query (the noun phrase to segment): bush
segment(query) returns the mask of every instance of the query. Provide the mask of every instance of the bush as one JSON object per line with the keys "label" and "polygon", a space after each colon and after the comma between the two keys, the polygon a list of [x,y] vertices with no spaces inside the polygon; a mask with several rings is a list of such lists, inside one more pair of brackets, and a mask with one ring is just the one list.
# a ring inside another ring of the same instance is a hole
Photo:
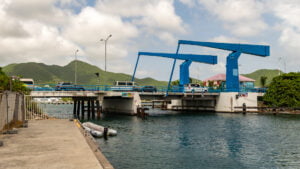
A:
{"label": "bush", "polygon": [[[9,90],[10,90],[10,77],[9,77],[3,72],[1,66],[0,68],[0,91]],[[15,91],[23,93],[28,93],[30,90],[23,84],[25,83],[23,83],[18,80],[12,80],[11,85],[12,83],[12,91]]]}
{"label": "bush", "polygon": [[300,107],[300,73],[296,73],[292,72],[290,73],[281,75],[274,78],[273,79],[266,93],[263,98],[263,99],[265,103],[266,104],[270,106],[281,107],[289,107],[291,108]]}

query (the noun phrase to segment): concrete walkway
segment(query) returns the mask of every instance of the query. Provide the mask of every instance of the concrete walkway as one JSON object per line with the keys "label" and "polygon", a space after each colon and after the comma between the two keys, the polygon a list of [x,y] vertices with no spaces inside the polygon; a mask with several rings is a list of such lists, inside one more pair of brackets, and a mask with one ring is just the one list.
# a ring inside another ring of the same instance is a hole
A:
{"label": "concrete walkway", "polygon": [[0,148],[0,169],[102,169],[102,167],[77,127],[74,123],[68,120],[34,120],[29,122],[29,128],[23,128],[19,129],[19,133],[14,135],[0,135],[0,139],[4,142],[4,146]]}

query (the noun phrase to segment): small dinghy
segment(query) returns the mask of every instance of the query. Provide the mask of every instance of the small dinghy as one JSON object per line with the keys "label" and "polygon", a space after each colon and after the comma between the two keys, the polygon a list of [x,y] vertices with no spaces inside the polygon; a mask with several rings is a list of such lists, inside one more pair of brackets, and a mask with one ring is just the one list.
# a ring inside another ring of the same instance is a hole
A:
{"label": "small dinghy", "polygon": [[92,130],[92,129],[88,127],[83,125],[83,128],[88,132],[94,137],[102,137],[103,136],[103,132],[97,131],[96,130]]}
{"label": "small dinghy", "polygon": [[[86,122],[82,124],[83,126],[90,129],[91,131],[90,131],[92,135],[92,131],[95,131],[100,132],[102,135],[103,137],[104,127],[100,125],[98,125],[90,122]],[[115,136],[117,135],[117,131],[112,129],[108,128],[107,135],[110,136]]]}

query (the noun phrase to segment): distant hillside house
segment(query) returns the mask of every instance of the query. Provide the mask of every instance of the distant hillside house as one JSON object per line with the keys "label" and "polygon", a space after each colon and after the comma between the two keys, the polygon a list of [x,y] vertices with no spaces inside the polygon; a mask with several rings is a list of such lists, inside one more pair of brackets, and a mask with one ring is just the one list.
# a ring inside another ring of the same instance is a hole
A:
{"label": "distant hillside house", "polygon": [[[203,81],[203,85],[205,86],[209,86],[209,82],[214,84],[212,85],[215,86],[219,87],[220,85],[224,87],[225,87],[226,78],[226,74],[217,74],[217,75],[210,77],[204,80]],[[254,84],[255,80],[241,75],[239,75],[240,87],[253,88],[254,88]]]}

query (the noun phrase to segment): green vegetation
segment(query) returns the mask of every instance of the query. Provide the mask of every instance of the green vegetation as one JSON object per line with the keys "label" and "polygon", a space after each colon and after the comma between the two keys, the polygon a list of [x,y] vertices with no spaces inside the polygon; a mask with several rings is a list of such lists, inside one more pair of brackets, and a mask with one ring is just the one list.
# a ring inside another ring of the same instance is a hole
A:
{"label": "green vegetation", "polygon": [[292,72],[290,73],[281,75],[274,78],[270,84],[266,94],[264,95],[263,99],[266,104],[270,106],[281,107],[292,107],[290,108],[300,107],[300,73],[296,73]]}
{"label": "green vegetation", "polygon": [[259,69],[261,70],[256,70],[256,71],[249,74],[244,74],[242,75],[253,79],[257,81],[255,81],[255,86],[259,87],[263,87],[260,80],[262,76],[267,77],[266,81],[265,86],[267,86],[271,83],[272,79],[280,74],[282,74],[284,73],[278,70],[273,70],[263,69]]}
{"label": "green vegetation", "polygon": [[[74,73],[75,61],[71,61],[68,65],[64,66],[50,65],[46,65],[42,63],[33,63],[35,62],[16,64],[11,64],[4,67],[3,70],[5,72],[10,76],[18,76],[26,78],[33,78],[36,84],[55,84],[62,81],[67,82],[74,82]],[[77,76],[78,84],[85,84],[94,85],[99,84],[99,79],[101,85],[112,85],[116,80],[121,81],[130,81],[132,76],[122,73],[118,73],[106,72],[102,70],[97,67],[81,61],[77,61]],[[135,81],[140,85],[147,85],[164,86],[168,85],[166,81],[158,81],[154,79],[150,78],[145,78],[143,79],[136,79]],[[94,74],[99,72],[99,78]]]}
{"label": "green vegetation", "polygon": [[12,91],[23,92],[21,93],[26,93],[30,90],[29,89],[25,87],[23,83],[18,80],[10,80],[12,79],[3,72],[1,66],[0,69],[0,91],[10,90],[11,87]]}
{"label": "green vegetation", "polygon": [[261,87],[266,87],[266,81],[268,77],[266,76],[262,76],[261,75],[260,80]]}

